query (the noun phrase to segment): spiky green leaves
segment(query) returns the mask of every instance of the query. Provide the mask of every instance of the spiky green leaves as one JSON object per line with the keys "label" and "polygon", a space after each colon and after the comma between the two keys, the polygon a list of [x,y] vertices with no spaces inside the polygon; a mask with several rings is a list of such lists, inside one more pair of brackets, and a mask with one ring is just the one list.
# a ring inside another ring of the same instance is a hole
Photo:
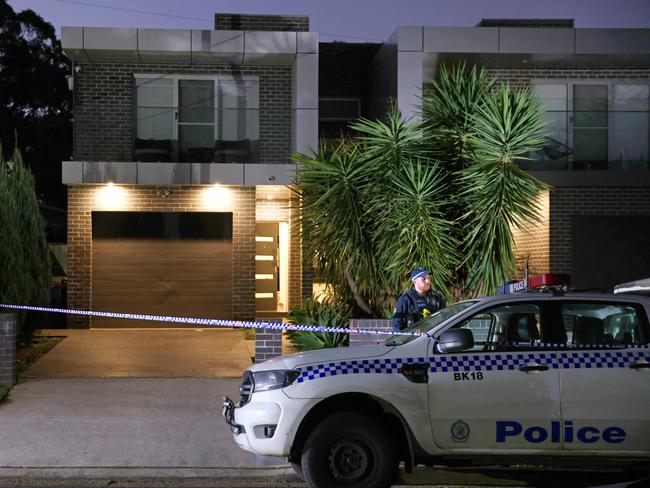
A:
{"label": "spiky green leaves", "polygon": [[306,247],[312,251],[321,276],[343,294],[352,297],[363,312],[381,316],[408,282],[406,276],[410,269],[421,265],[430,271],[434,288],[448,295],[463,296],[494,292],[499,283],[512,276],[514,265],[512,229],[537,218],[536,196],[547,187],[513,163],[541,146],[543,139],[542,107],[530,90],[512,90],[507,87],[495,88],[484,70],[460,68],[442,69],[439,78],[425,87],[422,100],[422,122],[404,122],[396,108],[392,110],[385,121],[360,120],[351,127],[361,135],[334,148],[324,148],[314,157],[299,155],[296,159],[301,164],[295,184],[302,193],[302,222]]}

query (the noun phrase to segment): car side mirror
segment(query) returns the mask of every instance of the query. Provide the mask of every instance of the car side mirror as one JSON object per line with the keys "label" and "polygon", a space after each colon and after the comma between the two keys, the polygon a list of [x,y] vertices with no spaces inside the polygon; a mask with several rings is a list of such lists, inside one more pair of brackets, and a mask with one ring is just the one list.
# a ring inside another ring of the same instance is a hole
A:
{"label": "car side mirror", "polygon": [[469,329],[461,328],[444,331],[439,337],[437,347],[439,352],[444,353],[450,353],[459,352],[470,349],[474,346],[474,340],[472,331]]}

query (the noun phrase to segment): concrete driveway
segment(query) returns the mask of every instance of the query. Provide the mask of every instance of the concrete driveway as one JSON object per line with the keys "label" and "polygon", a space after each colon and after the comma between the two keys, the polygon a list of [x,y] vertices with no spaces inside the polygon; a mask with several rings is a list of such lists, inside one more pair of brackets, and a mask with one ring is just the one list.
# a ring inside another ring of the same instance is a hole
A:
{"label": "concrete driveway", "polygon": [[153,329],[114,330],[100,329],[78,330],[51,330],[42,331],[42,335],[66,335],[65,339],[23,373],[22,378],[177,378],[181,377],[200,378],[240,378],[244,369],[251,365],[251,353],[241,330],[223,329]]}
{"label": "concrete driveway", "polygon": [[58,379],[54,380],[28,380],[19,382],[0,406],[0,477],[15,476],[91,477],[100,476],[231,476],[270,474],[287,474],[291,471],[284,458],[264,458],[247,453],[237,447],[221,415],[222,395],[238,398],[239,379]]}

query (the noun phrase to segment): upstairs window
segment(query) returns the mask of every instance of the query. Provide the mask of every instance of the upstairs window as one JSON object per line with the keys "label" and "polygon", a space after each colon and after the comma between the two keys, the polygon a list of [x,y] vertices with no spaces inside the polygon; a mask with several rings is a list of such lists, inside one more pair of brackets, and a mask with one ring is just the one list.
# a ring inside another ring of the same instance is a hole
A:
{"label": "upstairs window", "polygon": [[259,93],[258,80],[254,77],[203,77],[187,75],[170,76],[148,75],[136,75],[135,80],[136,93],[134,157],[135,161],[243,163],[257,162],[259,157]]}
{"label": "upstairs window", "polygon": [[533,86],[545,109],[546,129],[546,146],[532,157],[543,161],[545,163],[533,167],[537,169],[603,169],[626,170],[650,170],[649,156],[650,138],[650,85],[642,81],[637,82],[602,80],[580,80],[565,82],[554,80],[535,80]]}

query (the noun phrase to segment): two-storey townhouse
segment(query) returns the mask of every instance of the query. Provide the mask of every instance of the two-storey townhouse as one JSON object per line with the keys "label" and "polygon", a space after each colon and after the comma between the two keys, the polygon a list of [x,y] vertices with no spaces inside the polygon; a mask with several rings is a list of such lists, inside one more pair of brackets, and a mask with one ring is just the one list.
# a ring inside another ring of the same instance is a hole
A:
{"label": "two-storey townhouse", "polygon": [[[74,91],[74,158],[63,162],[63,182],[68,186],[68,304],[70,308],[247,320],[281,314],[311,292],[310,268],[303,265],[290,185],[295,168],[290,156],[296,151],[308,152],[318,144],[318,34],[310,31],[307,17],[215,14],[215,30],[62,27],[63,48],[73,62],[70,83]],[[157,323],[71,317],[70,325],[80,327],[147,327]]]}
{"label": "two-storey townhouse", "polygon": [[404,117],[417,120],[422,86],[437,76],[441,66],[462,63],[484,67],[492,80],[516,87],[533,87],[546,108],[547,146],[520,165],[553,188],[541,196],[542,225],[532,224],[523,232],[516,232],[516,250],[521,276],[527,260],[532,274],[549,272],[569,274],[575,288],[601,288],[610,292],[614,284],[650,276],[650,117],[650,29],[574,28],[573,20],[485,20],[475,27],[444,27],[412,26],[398,27],[373,60],[372,116],[381,116],[392,99],[396,101]]}

